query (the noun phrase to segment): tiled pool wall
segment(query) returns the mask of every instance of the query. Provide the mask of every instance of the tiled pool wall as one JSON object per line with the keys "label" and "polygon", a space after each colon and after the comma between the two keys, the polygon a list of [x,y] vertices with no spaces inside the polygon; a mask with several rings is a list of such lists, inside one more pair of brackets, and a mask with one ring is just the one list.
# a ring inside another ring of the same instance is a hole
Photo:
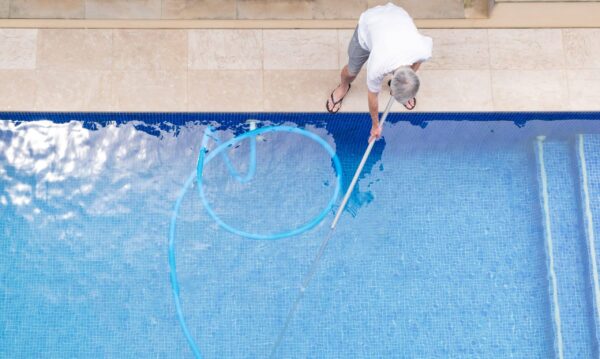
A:
{"label": "tiled pool wall", "polygon": [[[339,81],[339,70],[346,63],[346,48],[353,31],[348,29],[0,29],[0,111],[66,111],[263,112],[323,112],[326,98]],[[600,109],[600,28],[550,28],[546,29],[421,29],[434,39],[434,56],[419,72],[422,82],[417,111],[583,111]],[[342,111],[363,112],[367,110],[364,69],[345,101]],[[404,111],[403,106],[395,106],[392,111]],[[388,100],[383,92],[381,107]]]}

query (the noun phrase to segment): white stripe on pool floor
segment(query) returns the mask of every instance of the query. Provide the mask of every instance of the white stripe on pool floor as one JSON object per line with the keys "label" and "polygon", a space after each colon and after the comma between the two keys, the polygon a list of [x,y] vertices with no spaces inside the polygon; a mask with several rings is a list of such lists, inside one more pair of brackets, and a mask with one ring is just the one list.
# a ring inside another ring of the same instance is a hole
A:
{"label": "white stripe on pool floor", "polygon": [[538,162],[540,166],[540,176],[542,184],[542,192],[543,208],[545,220],[545,237],[549,262],[549,274],[551,279],[554,314],[554,321],[556,332],[556,344],[558,351],[558,359],[564,359],[563,341],[561,328],[560,307],[559,307],[557,282],[554,263],[553,247],[549,205],[548,187],[546,171],[544,161],[543,142],[546,136],[537,136],[538,156]]}

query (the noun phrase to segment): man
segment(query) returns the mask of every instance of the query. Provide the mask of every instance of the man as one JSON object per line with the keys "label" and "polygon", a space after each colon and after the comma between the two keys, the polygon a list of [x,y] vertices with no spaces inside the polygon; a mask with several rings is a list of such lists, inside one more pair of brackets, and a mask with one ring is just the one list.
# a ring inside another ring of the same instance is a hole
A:
{"label": "man", "polygon": [[416,73],[421,63],[431,58],[432,50],[432,39],[420,34],[409,14],[403,9],[389,2],[387,5],[377,6],[366,11],[361,14],[358,25],[350,42],[348,50],[349,61],[341,73],[341,83],[331,94],[326,104],[327,110],[332,113],[337,113],[341,107],[343,99],[351,88],[351,84],[360,71],[364,63],[368,60],[367,69],[368,104],[372,122],[369,141],[378,139],[382,136],[379,127],[378,96],[386,76],[392,75],[390,86],[392,96],[409,110],[415,109],[416,103],[415,96],[419,88],[420,83]]}

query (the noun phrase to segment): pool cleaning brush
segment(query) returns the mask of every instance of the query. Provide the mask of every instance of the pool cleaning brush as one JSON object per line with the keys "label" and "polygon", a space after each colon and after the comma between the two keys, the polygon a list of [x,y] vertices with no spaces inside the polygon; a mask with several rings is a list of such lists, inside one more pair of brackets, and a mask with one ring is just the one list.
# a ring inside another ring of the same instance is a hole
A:
{"label": "pool cleaning brush", "polygon": [[[331,229],[335,229],[336,226],[354,188],[365,164],[371,152],[376,141],[374,138],[369,144],[355,173],[355,174],[343,199],[341,204],[331,225]],[[379,125],[379,129],[382,129],[394,101],[394,97],[390,97],[389,101],[383,114]]]}
{"label": "pool cleaning brush", "polygon": [[[273,346],[269,356],[270,359],[275,358],[277,351],[283,340],[291,322],[297,310],[306,290],[313,278],[319,265],[325,250],[333,234],[338,221],[357,182],[359,176],[368,158],[376,141],[374,138],[369,144],[358,167],[333,221],[331,225],[331,229],[320,245],[318,252],[310,267],[308,272],[303,281],[300,287],[299,292],[290,309],[287,315],[283,326]],[[379,126],[381,131],[395,98],[391,96],[383,114]]]}

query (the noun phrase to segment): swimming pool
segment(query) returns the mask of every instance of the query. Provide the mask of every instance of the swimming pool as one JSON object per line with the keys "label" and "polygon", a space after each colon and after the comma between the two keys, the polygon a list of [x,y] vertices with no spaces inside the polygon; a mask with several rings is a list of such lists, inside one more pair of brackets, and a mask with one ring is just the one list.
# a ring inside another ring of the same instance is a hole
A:
{"label": "swimming pool", "polygon": [[[366,114],[168,114],[0,113],[0,313],[0,357],[108,357],[194,357],[177,313],[169,251],[170,226],[174,223],[172,254],[176,267],[181,313],[190,335],[204,358],[267,358],[331,223],[339,200],[336,187],[343,193],[365,149],[370,123]],[[356,189],[291,320],[275,356],[279,358],[437,358],[444,357],[587,358],[598,357],[600,297],[597,274],[600,203],[600,121],[600,113],[425,113],[391,114],[382,139],[375,146]],[[258,120],[257,127],[280,126],[302,129],[323,142],[294,131],[267,132],[241,140],[220,151],[228,154],[232,166],[219,154],[202,164],[202,197],[195,176],[204,137],[208,156],[217,152],[220,144],[250,131],[249,118]],[[310,224],[296,235],[277,239],[247,239],[220,226],[204,207],[207,203],[221,221],[238,230],[271,236]],[[232,168],[245,178],[245,182],[232,177]],[[327,207],[332,197],[338,199],[332,208]]]}

